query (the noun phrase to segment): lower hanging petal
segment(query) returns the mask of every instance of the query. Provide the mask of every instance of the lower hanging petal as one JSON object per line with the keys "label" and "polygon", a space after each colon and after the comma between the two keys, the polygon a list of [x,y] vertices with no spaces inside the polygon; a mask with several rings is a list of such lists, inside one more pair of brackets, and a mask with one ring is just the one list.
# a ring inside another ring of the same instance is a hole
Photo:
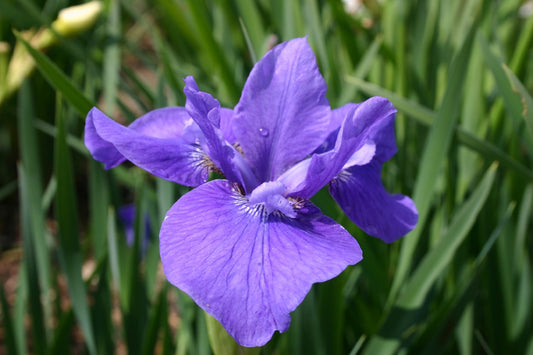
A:
{"label": "lower hanging petal", "polygon": [[236,340],[242,346],[260,346],[268,342],[276,330],[282,332],[288,329],[290,322],[290,314],[303,300],[313,283],[325,281],[335,277],[349,265],[359,262],[362,258],[362,253],[357,242],[343,227],[324,215],[312,203],[298,201],[295,209],[297,213],[296,218],[289,218],[278,211],[268,214],[260,205],[252,206],[236,187],[226,180],[214,180],[199,187],[183,196],[169,211],[161,227],[160,238],[161,257],[165,273],[170,282],[190,295],[198,305],[216,318]]}
{"label": "lower hanging petal", "polygon": [[155,110],[136,120],[128,127],[123,126],[113,120],[95,107],[87,115],[85,130],[85,144],[95,159],[106,164],[105,168],[110,169],[127,160],[153,174],[164,179],[188,186],[198,186],[207,180],[209,170],[206,161],[206,156],[197,142],[204,138],[201,133],[184,108],[176,107]]}
{"label": "lower hanging petal", "polygon": [[375,160],[368,164],[361,166],[353,166],[341,172],[330,184],[330,192],[341,208],[350,219],[368,234],[379,238],[388,243],[392,242],[408,233],[417,225],[418,213],[413,202],[409,197],[399,194],[389,194],[381,183],[381,163]]}

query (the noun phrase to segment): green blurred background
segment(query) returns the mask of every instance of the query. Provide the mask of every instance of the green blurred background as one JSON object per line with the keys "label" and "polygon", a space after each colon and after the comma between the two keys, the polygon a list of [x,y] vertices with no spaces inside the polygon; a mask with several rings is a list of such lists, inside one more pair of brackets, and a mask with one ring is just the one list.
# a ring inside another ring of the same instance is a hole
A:
{"label": "green blurred background", "polygon": [[[533,2],[520,0],[381,0],[358,1],[322,0],[109,0],[91,14],[83,10],[72,21],[58,16],[60,10],[81,2],[65,0],[0,0],[0,310],[0,353],[26,354],[90,353],[236,354],[243,353],[286,354],[441,354],[533,354],[532,284],[533,124]],[[292,326],[261,349],[248,350],[237,347],[211,318],[205,316],[189,297],[166,282],[159,262],[158,229],[167,209],[188,189],[153,177],[128,163],[109,171],[91,158],[83,143],[84,115],[95,105],[124,125],[153,108],[184,104],[183,77],[193,74],[202,90],[212,93],[225,107],[234,107],[253,63],[278,42],[307,35],[328,85],[328,97],[333,108],[376,95],[388,97],[398,109],[396,128],[399,153],[384,166],[383,181],[388,190],[413,196],[421,215],[417,229],[391,246],[368,236],[347,219],[324,190],[313,199],[323,212],[339,221],[359,240],[366,259],[329,282],[315,285],[301,306],[292,315]],[[117,210],[130,203],[136,204],[135,242],[129,246]]]}

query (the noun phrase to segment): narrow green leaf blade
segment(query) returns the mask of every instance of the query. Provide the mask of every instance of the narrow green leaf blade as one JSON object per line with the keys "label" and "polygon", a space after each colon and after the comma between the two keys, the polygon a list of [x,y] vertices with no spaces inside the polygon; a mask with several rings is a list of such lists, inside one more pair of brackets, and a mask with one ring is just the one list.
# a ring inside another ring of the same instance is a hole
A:
{"label": "narrow green leaf blade", "polygon": [[73,179],[70,154],[66,139],[66,133],[64,120],[62,116],[62,111],[59,107],[56,119],[57,133],[55,144],[55,174],[57,179],[56,208],[56,216],[58,224],[58,247],[60,263],[67,279],[67,286],[73,309],[85,338],[88,349],[91,354],[96,354],[96,349],[85,286],[82,276],[82,256],[80,248],[77,209]]}
{"label": "narrow green leaf blade", "polygon": [[488,170],[478,186],[469,199],[458,209],[450,226],[439,242],[425,256],[411,277],[407,281],[394,306],[378,335],[372,338],[365,350],[365,354],[392,354],[397,352],[406,331],[413,324],[422,304],[430,289],[451,261],[459,245],[465,240],[481,209],[484,205],[491,190],[497,172],[497,164],[493,164]]}
{"label": "narrow green leaf blade", "polygon": [[91,100],[86,97],[67,77],[49,58],[34,48],[17,32],[14,32],[17,38],[24,46],[28,52],[33,58],[38,68],[43,75],[54,88],[63,95],[66,100],[73,106],[81,117],[85,117],[87,113],[94,105]]}
{"label": "narrow green leaf blade", "polygon": [[239,346],[231,336],[230,336],[219,322],[211,316],[209,314],[205,313],[209,338],[214,355],[238,355],[242,354],[247,355],[254,355],[259,354],[261,348],[247,348]]}
{"label": "narrow green leaf blade", "polygon": [[0,286],[0,304],[2,312],[2,323],[4,331],[4,337],[5,347],[8,353],[14,354],[18,353],[16,344],[15,325],[9,308],[10,308],[5,296],[4,286]]}
{"label": "narrow green leaf blade", "polygon": [[415,250],[431,206],[434,183],[437,179],[443,166],[451,141],[454,126],[458,119],[460,98],[462,94],[463,83],[469,59],[474,32],[473,28],[454,58],[449,68],[447,86],[441,106],[437,114],[426,142],[426,146],[422,155],[420,163],[420,169],[417,176],[413,197],[419,213],[419,218],[417,226],[403,241],[397,270],[391,289],[391,300],[403,284],[410,270]]}
{"label": "narrow green leaf blade", "polygon": [[[431,126],[436,118],[436,113],[430,109],[393,92],[355,77],[349,76],[346,81],[356,86],[369,95],[374,95],[386,97],[392,102],[397,109],[416,121],[425,126]],[[528,179],[533,181],[533,171],[518,161],[514,159],[508,154],[489,142],[482,140],[471,133],[456,125],[455,130],[455,137],[460,143],[477,152],[488,161],[499,161],[503,166],[516,171]]]}
{"label": "narrow green leaf blade", "polygon": [[38,274],[37,270],[38,266],[36,261],[34,237],[32,235],[33,231],[30,213],[29,184],[26,173],[23,167],[19,165],[18,169],[19,183],[19,190],[21,205],[20,211],[21,216],[22,238],[25,264],[26,268],[25,273],[27,285],[28,305],[31,324],[32,338],[36,354],[44,354],[47,348],[48,342],[44,324],[43,307],[41,301],[41,288],[39,284]]}
{"label": "narrow green leaf blade", "polygon": [[530,143],[533,139],[533,100],[523,85],[506,64],[501,61],[491,50],[487,41],[483,36],[480,36],[484,57],[488,66],[494,77],[498,91],[503,98],[505,106],[511,117],[516,118],[523,118],[529,131],[529,136],[524,140],[529,150],[529,154],[533,156],[533,144]]}

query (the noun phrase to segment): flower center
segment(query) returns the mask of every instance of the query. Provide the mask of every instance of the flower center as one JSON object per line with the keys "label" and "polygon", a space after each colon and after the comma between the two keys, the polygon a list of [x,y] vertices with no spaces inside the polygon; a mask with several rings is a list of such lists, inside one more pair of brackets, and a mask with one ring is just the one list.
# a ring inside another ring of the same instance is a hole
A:
{"label": "flower center", "polygon": [[278,211],[290,218],[296,218],[296,213],[291,202],[284,197],[283,194],[287,188],[280,182],[274,181],[263,183],[253,190],[249,197],[249,203],[253,206],[258,205],[262,205],[268,214]]}

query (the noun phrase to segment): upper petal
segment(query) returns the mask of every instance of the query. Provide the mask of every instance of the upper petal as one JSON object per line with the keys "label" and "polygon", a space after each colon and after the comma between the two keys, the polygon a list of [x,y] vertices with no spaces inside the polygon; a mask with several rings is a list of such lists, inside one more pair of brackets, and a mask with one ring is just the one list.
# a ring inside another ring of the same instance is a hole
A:
{"label": "upper petal", "polygon": [[330,150],[334,148],[337,139],[338,133],[345,119],[349,113],[354,111],[361,103],[349,103],[336,109],[331,110],[330,121],[327,129],[328,135],[324,142],[316,149],[314,153],[322,153]]}
{"label": "upper petal", "polygon": [[151,111],[134,122],[128,127],[123,126],[111,119],[95,107],[88,113],[85,128],[85,144],[95,159],[106,164],[107,170],[127,160],[157,176],[181,184],[191,186],[197,186],[205,182],[208,176],[208,169],[205,165],[205,154],[196,142],[203,138],[192,120],[184,108],[178,107],[173,107]]}
{"label": "upper petal", "polygon": [[228,143],[233,144],[238,143],[234,135],[232,126],[233,114],[233,110],[226,108],[220,108],[220,129],[222,132],[223,136]]}
{"label": "upper petal", "polygon": [[382,185],[381,178],[381,163],[374,159],[372,163],[361,166],[354,166],[344,171],[330,183],[330,192],[341,208],[350,219],[368,234],[379,238],[388,243],[395,241],[415,228],[418,218],[418,213],[413,202],[409,197],[398,194],[389,194]]}
{"label": "upper petal", "polygon": [[274,180],[289,167],[314,151],[326,139],[330,111],[326,93],[326,84],[318,69],[313,51],[305,38],[298,38],[281,44],[273,48],[254,66],[245,85],[239,102],[235,108],[233,120],[233,131],[243,150],[245,156],[256,176],[262,182]]}
{"label": "upper petal", "polygon": [[[386,127],[390,126],[394,120],[395,108],[387,99],[380,97],[373,97],[358,105],[348,105],[347,109],[342,112],[346,115],[338,133],[334,148],[324,153],[314,154],[308,162],[302,162],[289,170],[278,179],[288,187],[287,194],[307,198],[311,197],[336,176],[340,172],[350,166],[366,164],[372,160],[377,151],[376,136]],[[391,142],[379,142],[386,146],[384,150],[388,151],[391,144],[395,147],[394,142],[394,135]],[[302,169],[300,165],[307,165],[307,169]]]}
{"label": "upper petal", "polygon": [[283,333],[290,325],[290,313],[301,303],[313,283],[325,281],[338,275],[344,268],[361,260],[362,252],[354,238],[341,226],[321,213],[316,207],[307,202],[302,202],[295,218],[288,218],[277,212],[267,214],[258,206],[251,206],[245,197],[226,180],[214,180],[184,195],[169,211],[162,225],[160,235],[160,251],[165,274],[170,282],[189,294],[202,308],[219,320],[229,333],[243,346],[260,346],[268,342],[276,329]]}
{"label": "upper petal", "polygon": [[231,136],[227,121],[231,119],[225,111],[222,115],[219,102],[209,94],[199,90],[193,77],[188,76],[185,80],[186,84],[184,92],[187,97],[186,108],[189,113],[201,130],[205,138],[205,143],[203,147],[211,159],[230,181],[241,183],[246,191],[250,191],[258,185],[257,180],[244,159],[240,154],[226,139],[223,132],[220,128],[221,121],[227,132],[227,136]]}

